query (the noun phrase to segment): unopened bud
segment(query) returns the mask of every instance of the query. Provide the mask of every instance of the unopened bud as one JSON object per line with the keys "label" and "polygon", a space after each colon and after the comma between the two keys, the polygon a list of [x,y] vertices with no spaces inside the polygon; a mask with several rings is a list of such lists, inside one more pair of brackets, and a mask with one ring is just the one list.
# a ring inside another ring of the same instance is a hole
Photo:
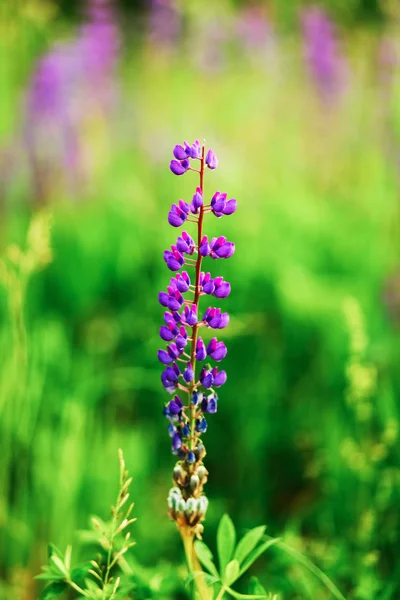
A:
{"label": "unopened bud", "polygon": [[190,487],[193,491],[199,486],[200,482],[200,480],[198,476],[196,475],[192,475],[190,479]]}
{"label": "unopened bud", "polygon": [[207,510],[208,506],[208,500],[206,496],[201,496],[198,500],[198,509],[199,515],[204,516]]}
{"label": "unopened bud", "polygon": [[197,504],[196,500],[193,498],[189,498],[186,502],[186,513],[191,514],[196,510],[196,506]]}
{"label": "unopened bud", "polygon": [[177,508],[176,510],[180,512],[184,512],[186,509],[186,504],[184,499],[183,501],[182,497],[178,502],[177,504]]}
{"label": "unopened bud", "polygon": [[201,482],[206,476],[207,476],[208,472],[206,468],[202,465],[201,465],[197,468],[196,472]]}
{"label": "unopened bud", "polygon": [[175,483],[177,483],[183,479],[184,475],[184,473],[182,468],[180,465],[176,465],[173,471],[173,475],[172,476]]}

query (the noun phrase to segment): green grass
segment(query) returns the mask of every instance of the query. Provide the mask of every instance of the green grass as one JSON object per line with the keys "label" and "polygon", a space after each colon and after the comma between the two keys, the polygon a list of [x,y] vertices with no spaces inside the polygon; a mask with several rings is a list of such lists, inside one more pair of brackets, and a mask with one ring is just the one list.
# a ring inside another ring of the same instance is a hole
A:
{"label": "green grass", "polygon": [[[249,68],[244,59],[229,62],[220,74],[200,73],[176,55],[169,62],[138,49],[126,52],[121,69],[121,109],[110,123],[92,117],[81,141],[91,159],[90,186],[79,202],[57,187],[52,201],[51,264],[31,274],[24,293],[23,329],[15,298],[15,286],[5,285],[1,291],[0,368],[0,530],[0,596],[12,600],[38,597],[33,577],[40,570],[50,540],[63,549],[93,513],[106,516],[115,493],[117,478],[117,448],[122,447],[133,480],[132,492],[135,502],[135,557],[148,567],[167,561],[179,566],[184,559],[175,527],[166,517],[166,501],[173,463],[161,410],[165,398],[159,382],[160,368],[155,359],[162,313],[156,296],[169,280],[161,255],[176,235],[166,223],[167,208],[178,198],[190,199],[194,175],[174,179],[168,169],[171,147],[180,140],[204,137],[219,156],[220,168],[206,178],[207,196],[221,188],[239,199],[237,215],[207,224],[209,233],[221,232],[238,244],[232,260],[209,265],[232,283],[232,294],[225,303],[233,322],[224,335],[229,349],[226,365],[229,379],[220,396],[220,411],[210,420],[207,438],[210,507],[204,539],[211,544],[220,516],[228,510],[240,531],[266,522],[270,536],[279,536],[318,565],[349,599],[370,600],[397,598],[398,513],[400,465],[398,447],[399,406],[398,323],[387,311],[383,293],[389,277],[397,271],[398,193],[394,171],[382,148],[383,127],[374,76],[366,64],[358,70],[343,104],[330,109],[320,104],[303,72],[297,42],[283,42],[281,64],[275,69]],[[254,571],[267,589],[281,593],[283,598],[330,598],[319,580],[276,548]],[[24,248],[28,223],[36,210],[21,152],[12,185],[8,187],[2,217],[2,256],[14,242]],[[12,104],[3,107],[9,127],[2,140],[7,147],[23,110]],[[9,98],[19,99],[25,74],[32,64],[16,65],[21,81],[9,81]],[[350,346],[356,331],[366,336],[365,347],[356,356]],[[350,360],[359,367],[354,380],[349,375]],[[376,382],[362,384],[375,368]],[[360,50],[355,39],[351,48],[355,57]],[[364,38],[367,52],[375,42]]]}

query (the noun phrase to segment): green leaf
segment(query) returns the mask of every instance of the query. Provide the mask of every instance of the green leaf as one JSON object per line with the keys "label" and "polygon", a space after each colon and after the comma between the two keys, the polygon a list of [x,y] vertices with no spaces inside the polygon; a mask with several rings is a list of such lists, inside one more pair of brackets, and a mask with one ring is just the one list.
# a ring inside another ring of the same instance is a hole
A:
{"label": "green leaf", "polygon": [[240,572],[240,577],[261,555],[273,545],[279,542],[279,538],[269,538],[268,540],[259,546],[252,552],[250,554],[245,560],[241,567]]}
{"label": "green leaf", "polygon": [[250,580],[249,591],[250,593],[259,594],[263,594],[267,597],[268,595],[266,591],[262,585],[257,577],[253,576]]}
{"label": "green leaf", "polygon": [[50,584],[45,587],[42,592],[40,596],[40,600],[50,600],[58,597],[62,595],[68,588],[68,584],[64,582],[57,581]]}
{"label": "green leaf", "polygon": [[59,557],[59,558],[63,560],[63,555],[61,551],[52,543],[51,542],[48,546],[48,557],[50,560],[52,556],[55,555]]}
{"label": "green leaf", "polygon": [[196,540],[194,544],[195,551],[198,558],[202,565],[203,565],[207,568],[209,572],[219,578],[218,571],[213,561],[213,557],[212,553],[206,544],[202,541]]}
{"label": "green leaf", "polygon": [[252,552],[261,539],[265,532],[266,526],[260,526],[252,529],[243,536],[237,545],[234,556],[241,564],[247,556]]}
{"label": "green leaf", "polygon": [[187,578],[184,585],[188,586],[196,577],[203,576],[205,582],[207,586],[211,586],[220,581],[220,580],[219,576],[214,576],[209,574],[202,571],[195,571],[191,573],[190,573]]}
{"label": "green leaf", "polygon": [[238,593],[230,588],[227,588],[226,591],[234,598],[239,600],[244,599],[264,599],[268,597],[264,595],[257,595],[259,594],[254,595],[252,594],[250,595]]}
{"label": "green leaf", "polygon": [[50,559],[54,564],[61,574],[65,575],[64,576],[68,575],[68,571],[61,558],[53,554]]}
{"label": "green leaf", "polygon": [[325,586],[337,600],[346,600],[345,598],[334,584],[330,579],[330,578],[305,556],[293,548],[278,540],[274,540],[279,542],[278,547],[305,567],[317,577]]}
{"label": "green leaf", "polygon": [[34,577],[38,580],[49,581],[62,581],[65,579],[64,575],[55,572],[50,569],[47,568],[44,572]]}
{"label": "green leaf", "polygon": [[218,527],[217,536],[217,544],[220,572],[222,574],[224,573],[227,565],[232,557],[235,545],[236,537],[235,527],[229,516],[226,513],[221,519]]}
{"label": "green leaf", "polygon": [[90,569],[94,569],[90,562],[86,562],[84,563],[79,563],[73,567],[70,573],[70,577],[73,582],[81,586],[84,582],[85,578],[88,577]]}
{"label": "green leaf", "polygon": [[240,567],[239,562],[235,559],[234,559],[228,563],[226,567],[223,580],[226,585],[228,586],[232,584],[238,579],[239,575]]}

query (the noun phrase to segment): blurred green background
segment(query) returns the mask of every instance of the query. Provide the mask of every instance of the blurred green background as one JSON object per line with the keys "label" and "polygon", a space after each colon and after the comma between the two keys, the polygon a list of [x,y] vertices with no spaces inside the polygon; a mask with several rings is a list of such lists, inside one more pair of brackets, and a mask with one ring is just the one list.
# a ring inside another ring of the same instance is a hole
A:
{"label": "blurred green background", "polygon": [[[400,598],[400,476],[399,435],[400,215],[399,10],[396,2],[328,0],[318,6],[299,1],[194,3],[168,0],[137,3],[90,0],[72,3],[41,0],[15,0],[2,4],[0,27],[1,82],[0,109],[1,256],[0,271],[0,599],[27,600],[38,598],[40,587],[32,578],[39,572],[49,540],[64,548],[93,513],[106,517],[116,491],[118,472],[117,449],[121,447],[134,480],[136,559],[144,566],[183,565],[181,542],[165,511],[174,460],[161,411],[165,400],[156,354],[163,311],[156,298],[170,279],[161,254],[176,238],[165,218],[172,202],[192,197],[195,177],[174,178],[168,167],[173,145],[203,137],[218,155],[220,167],[206,177],[206,195],[220,189],[239,200],[239,211],[230,219],[210,220],[207,232],[223,234],[237,243],[234,258],[210,266],[232,284],[232,294],[223,304],[231,315],[231,326],[223,333],[229,349],[225,365],[229,377],[206,435],[209,509],[204,540],[212,546],[217,522],[225,510],[231,514],[239,531],[266,522],[268,530],[308,556],[338,585],[348,599],[380,600]],[[286,599],[331,598],[318,580],[274,549],[253,568],[265,586]]]}

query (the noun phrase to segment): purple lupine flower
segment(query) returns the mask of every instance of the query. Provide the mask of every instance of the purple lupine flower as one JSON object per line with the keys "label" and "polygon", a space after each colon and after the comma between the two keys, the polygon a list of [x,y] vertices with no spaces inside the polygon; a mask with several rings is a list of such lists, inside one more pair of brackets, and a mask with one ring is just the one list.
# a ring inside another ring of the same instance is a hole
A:
{"label": "purple lupine flower", "polygon": [[231,199],[227,201],[227,194],[217,191],[212,198],[211,203],[211,209],[214,215],[219,218],[224,215],[228,215],[232,214],[236,211],[237,207],[237,203],[236,199]]}
{"label": "purple lupine flower", "polygon": [[148,0],[149,6],[148,34],[149,40],[154,45],[158,53],[162,48],[167,50],[171,49],[178,41],[181,30],[182,15],[179,9],[179,4],[174,0]]}
{"label": "purple lupine flower", "polygon": [[230,295],[231,289],[231,284],[223,280],[223,277],[217,277],[213,280],[214,288],[212,292],[212,294],[217,298],[221,298],[219,299],[225,298]]}
{"label": "purple lupine flower", "polygon": [[189,211],[189,205],[181,199],[178,205],[174,204],[172,205],[170,210],[168,214],[168,223],[174,227],[179,227],[187,220]]}
{"label": "purple lupine flower", "polygon": [[189,363],[188,361],[187,366],[183,374],[183,377],[186,382],[189,383],[194,380],[194,372],[190,362]]}
{"label": "purple lupine flower", "polygon": [[203,338],[198,338],[196,345],[196,359],[200,361],[202,361],[206,359],[207,353],[205,345],[202,339]]}
{"label": "purple lupine flower", "polygon": [[164,259],[168,267],[172,271],[178,271],[185,263],[184,257],[177,251],[176,247],[172,246],[172,251],[166,250],[164,253]]}
{"label": "purple lupine flower", "polygon": [[55,183],[64,185],[75,198],[84,190],[90,174],[87,164],[83,169],[81,157],[91,152],[80,132],[85,129],[88,119],[92,120],[95,113],[100,119],[109,120],[113,116],[118,95],[118,85],[115,68],[118,60],[120,38],[112,3],[101,0],[89,0],[83,2],[86,18],[74,39],[54,46],[38,61],[26,94],[25,137],[33,177],[39,199],[43,202],[43,195],[50,194]]}
{"label": "purple lupine flower", "polygon": [[227,379],[227,375],[225,371],[224,370],[218,371],[218,367],[214,367],[216,368],[212,369],[212,373],[214,380],[214,384],[212,384],[216,387],[220,387],[225,383]]}
{"label": "purple lupine flower", "polygon": [[164,322],[168,325],[172,322],[174,325],[181,322],[181,315],[180,317],[179,313],[169,313],[167,310],[164,314]]}
{"label": "purple lupine flower", "polygon": [[217,157],[214,152],[210,149],[209,149],[207,153],[205,161],[207,165],[207,167],[211,169],[212,170],[216,169],[218,165],[218,161]]}
{"label": "purple lupine flower", "polygon": [[183,322],[188,325],[192,327],[197,324],[197,308],[194,304],[190,306],[185,306],[184,311],[182,317]]}
{"label": "purple lupine flower", "polygon": [[207,355],[213,359],[218,362],[225,358],[227,353],[227,349],[223,341],[218,342],[217,338],[213,338],[209,343],[206,348]]}
{"label": "purple lupine flower", "polygon": [[177,160],[171,160],[170,165],[170,169],[174,175],[182,175],[186,173],[190,166],[190,161],[187,159],[179,161]]}
{"label": "purple lupine flower", "polygon": [[212,238],[210,245],[211,250],[210,254],[213,259],[221,258],[228,258],[234,254],[235,250],[235,243],[227,241],[225,236],[221,236],[218,238]]}
{"label": "purple lupine flower", "polygon": [[182,445],[182,441],[181,436],[177,431],[173,436],[172,441],[172,447],[174,450],[178,450]]}
{"label": "purple lupine flower", "polygon": [[204,314],[203,319],[206,325],[214,329],[222,329],[226,327],[229,323],[229,313],[222,313],[220,308],[208,308]]}
{"label": "purple lupine flower", "polygon": [[182,145],[176,145],[173,150],[173,154],[174,156],[178,161],[185,160],[188,158],[188,155],[186,151]]}
{"label": "purple lupine flower", "polygon": [[208,242],[208,236],[206,235],[202,237],[199,249],[199,253],[204,257],[209,255],[211,252],[211,248]]}
{"label": "purple lupine flower", "polygon": [[195,249],[195,243],[191,236],[185,231],[183,231],[181,236],[178,236],[176,244],[177,250],[182,253],[186,253],[190,255],[194,253]]}
{"label": "purple lupine flower", "polygon": [[206,432],[207,428],[207,422],[205,418],[204,417],[201,419],[197,420],[196,425],[196,431],[200,432],[198,433],[202,433]]}
{"label": "purple lupine flower", "polygon": [[187,292],[190,286],[191,281],[189,275],[186,271],[181,272],[183,273],[177,273],[173,279],[172,277],[171,282],[170,282],[172,286],[172,281],[177,282],[173,284],[176,285],[177,290],[178,290],[182,293],[183,293]]}
{"label": "purple lupine flower", "polygon": [[313,79],[318,91],[323,99],[328,100],[338,96],[344,90],[345,76],[347,68],[344,59],[339,50],[337,38],[334,24],[322,7],[312,6],[307,8],[303,11],[301,21],[303,33],[304,56],[307,66]]}
{"label": "purple lupine flower", "polygon": [[187,344],[187,332],[185,326],[180,326],[178,334],[175,339],[176,344],[179,350],[183,351]]}
{"label": "purple lupine flower", "polygon": [[[231,257],[235,250],[235,245],[224,236],[214,237],[209,241],[208,235],[202,235],[204,215],[211,211],[218,217],[236,212],[237,204],[234,198],[227,200],[227,193],[216,192],[209,206],[204,207],[203,181],[206,168],[215,169],[219,163],[212,149],[207,152],[197,139],[192,145],[186,142],[174,146],[171,170],[176,174],[182,174],[190,169],[190,160],[200,160],[200,169],[192,169],[200,173],[200,186],[196,187],[190,206],[182,200],[172,205],[168,217],[168,223],[177,228],[185,222],[198,224],[195,237],[185,231],[176,239],[176,244],[164,252],[164,259],[169,269],[177,272],[170,280],[167,290],[159,293],[159,303],[169,309],[164,315],[164,324],[160,329],[160,338],[168,344],[158,351],[158,358],[166,367],[161,376],[162,385],[171,395],[178,391],[188,393],[188,403],[184,404],[177,394],[164,408],[164,414],[169,421],[169,433],[172,438],[172,451],[180,460],[174,470],[174,481],[181,491],[186,484],[185,493],[188,500],[205,498],[202,494],[204,477],[196,474],[206,472],[201,460],[205,455],[205,449],[199,437],[208,428],[204,414],[214,414],[217,410],[217,396],[213,390],[226,383],[226,372],[210,365],[196,370],[196,361],[205,361],[207,357],[219,363],[227,354],[226,344],[214,337],[206,345],[199,335],[199,327],[206,326],[213,329],[222,329],[229,324],[229,314],[214,307],[207,308],[200,322],[198,316],[199,300],[205,293],[221,299],[228,297],[232,286],[221,276],[212,277],[211,273],[201,270],[202,260],[209,256],[214,259]],[[194,518],[192,512],[188,526],[196,529],[206,513],[203,509]],[[186,269],[195,268],[193,276],[180,269],[186,264]],[[177,361],[183,362],[185,366],[181,373]],[[173,518],[178,519],[172,508],[169,512]],[[184,298],[184,294],[193,294],[188,298]],[[191,487],[187,490],[188,479]]]}
{"label": "purple lupine flower", "polygon": [[175,395],[173,400],[170,401],[168,405],[169,415],[177,415],[181,413],[182,407],[183,406],[182,401],[179,397],[179,396]]}
{"label": "purple lupine flower", "polygon": [[191,203],[190,205],[190,209],[193,214],[198,214],[198,213],[200,209],[203,205],[204,204],[202,192],[200,187],[197,187]]}
{"label": "purple lupine flower", "polygon": [[200,159],[201,157],[201,146],[199,140],[196,140],[191,146],[186,142],[184,142],[186,152],[188,157],[190,157],[194,159]]}
{"label": "purple lupine flower", "polygon": [[160,327],[160,337],[165,341],[172,341],[178,335],[179,331],[173,321],[169,321],[168,325],[164,325]]}
{"label": "purple lupine flower", "polygon": [[200,275],[200,284],[202,288],[202,291],[206,294],[211,294],[213,293],[215,288],[214,281],[211,277],[211,275],[209,272],[207,273],[202,272]]}

